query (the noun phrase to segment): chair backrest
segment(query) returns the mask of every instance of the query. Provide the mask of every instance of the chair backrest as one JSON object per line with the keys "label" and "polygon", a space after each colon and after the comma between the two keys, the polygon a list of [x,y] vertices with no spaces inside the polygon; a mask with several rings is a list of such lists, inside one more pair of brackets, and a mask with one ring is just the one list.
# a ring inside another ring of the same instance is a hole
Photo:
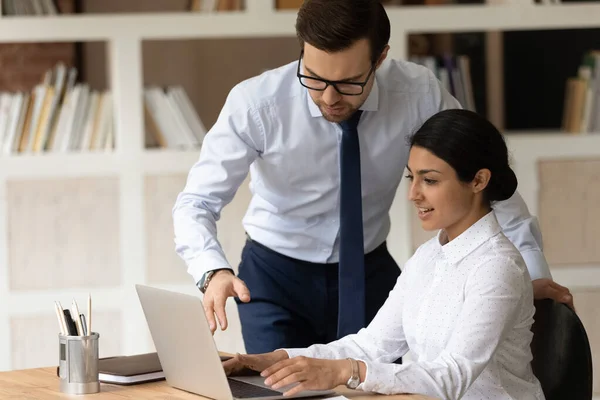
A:
{"label": "chair backrest", "polygon": [[533,356],[532,367],[534,373],[540,382],[547,400],[567,399],[572,400],[592,400],[592,380],[593,376],[591,350],[586,332],[581,321],[574,311],[564,304],[556,302],[550,299],[535,300],[535,321],[532,327],[533,336],[531,347]]}

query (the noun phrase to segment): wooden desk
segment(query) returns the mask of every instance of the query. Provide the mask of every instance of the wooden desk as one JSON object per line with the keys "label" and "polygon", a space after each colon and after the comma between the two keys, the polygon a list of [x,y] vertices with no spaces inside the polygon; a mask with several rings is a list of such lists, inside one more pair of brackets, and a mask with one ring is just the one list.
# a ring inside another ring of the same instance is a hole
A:
{"label": "wooden desk", "polygon": [[[170,387],[163,381],[127,386],[108,384],[101,384],[100,393],[89,395],[72,395],[62,394],[59,390],[59,380],[56,374],[56,367],[44,368],[0,372],[0,399],[23,400],[70,399],[121,400],[126,399],[184,400],[191,399],[202,399],[202,397]],[[339,389],[339,394],[355,400],[363,400],[378,396],[373,394],[368,394],[358,391],[351,391],[344,387]],[[399,395],[395,396],[386,396],[386,400],[432,400],[428,397],[417,395]]]}

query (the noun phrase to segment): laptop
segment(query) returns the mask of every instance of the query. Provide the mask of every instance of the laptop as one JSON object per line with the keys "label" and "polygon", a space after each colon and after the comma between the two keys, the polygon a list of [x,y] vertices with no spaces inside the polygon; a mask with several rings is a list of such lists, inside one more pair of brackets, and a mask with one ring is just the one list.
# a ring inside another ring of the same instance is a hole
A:
{"label": "laptop", "polygon": [[[272,400],[284,398],[283,394],[290,386],[275,391],[264,384],[264,378],[258,373],[232,377],[227,377],[222,366],[222,360],[217,349],[205,315],[202,302],[199,297],[137,284],[136,289],[167,383],[171,386],[182,390],[217,400],[248,399],[257,400],[267,399]],[[332,395],[333,391],[304,391],[288,398]]]}

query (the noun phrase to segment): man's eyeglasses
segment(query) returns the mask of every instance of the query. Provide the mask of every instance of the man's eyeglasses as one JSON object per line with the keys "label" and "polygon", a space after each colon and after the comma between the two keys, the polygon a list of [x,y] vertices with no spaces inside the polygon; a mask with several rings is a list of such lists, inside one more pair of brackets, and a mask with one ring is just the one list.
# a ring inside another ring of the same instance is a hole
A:
{"label": "man's eyeglasses", "polygon": [[303,75],[300,71],[300,66],[303,55],[303,52],[301,52],[298,64],[297,75],[301,84],[308,89],[319,91],[325,91],[329,85],[333,86],[336,90],[336,91],[342,95],[355,96],[360,95],[364,92],[364,88],[368,82],[375,69],[375,64],[373,64],[366,78],[363,82],[335,81],[326,80],[321,78]]}

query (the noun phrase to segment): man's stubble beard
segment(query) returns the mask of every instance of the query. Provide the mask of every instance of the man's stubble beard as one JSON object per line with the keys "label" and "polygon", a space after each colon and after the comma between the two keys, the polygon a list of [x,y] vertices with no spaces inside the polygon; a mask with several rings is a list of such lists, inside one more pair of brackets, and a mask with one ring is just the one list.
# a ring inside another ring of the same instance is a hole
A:
{"label": "man's stubble beard", "polygon": [[320,103],[316,103],[323,116],[326,120],[330,122],[337,123],[347,120],[359,107],[360,109],[360,105],[356,108],[354,108],[348,105],[349,104],[344,104],[345,107],[350,107],[347,112],[341,115],[329,115],[325,110],[327,106],[324,105]]}

